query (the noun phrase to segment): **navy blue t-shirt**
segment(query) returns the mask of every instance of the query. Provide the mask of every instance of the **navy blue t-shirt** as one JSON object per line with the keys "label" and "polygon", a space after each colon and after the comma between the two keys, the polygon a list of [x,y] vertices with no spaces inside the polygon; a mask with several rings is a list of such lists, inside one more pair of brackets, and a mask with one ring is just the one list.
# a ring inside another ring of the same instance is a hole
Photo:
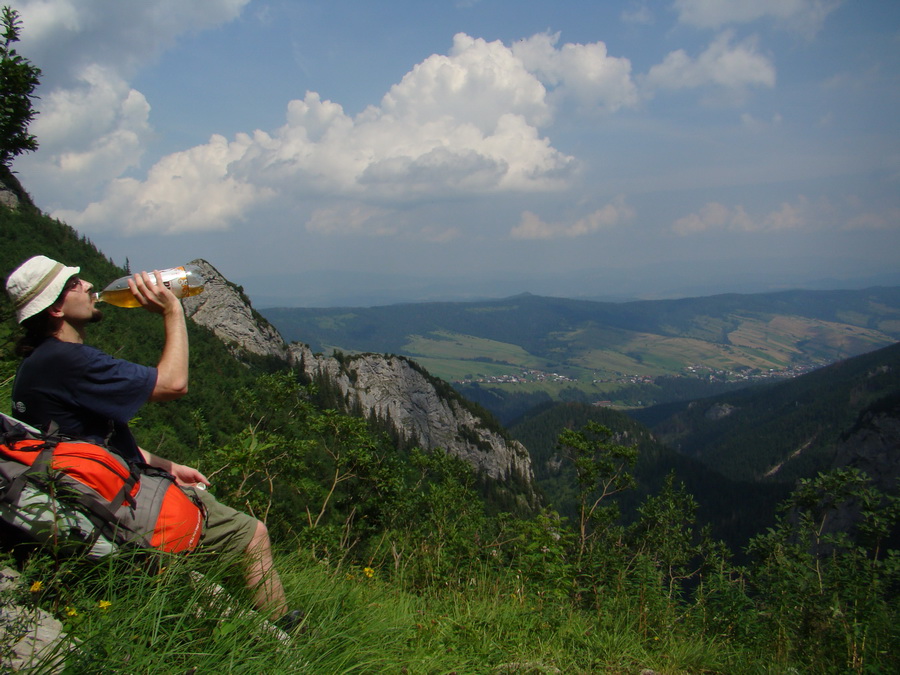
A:
{"label": "navy blue t-shirt", "polygon": [[47,338],[19,366],[12,392],[13,416],[35,427],[44,428],[51,422],[55,422],[63,434],[108,443],[127,459],[142,461],[137,444],[128,426],[129,421],[149,398],[157,379],[157,369],[114,358],[91,346]]}

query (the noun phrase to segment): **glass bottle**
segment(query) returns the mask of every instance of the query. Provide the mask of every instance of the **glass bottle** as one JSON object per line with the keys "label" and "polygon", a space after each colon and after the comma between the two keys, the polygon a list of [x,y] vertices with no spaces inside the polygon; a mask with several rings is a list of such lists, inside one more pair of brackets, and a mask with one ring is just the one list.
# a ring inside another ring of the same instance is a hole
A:
{"label": "glass bottle", "polygon": [[[177,298],[184,298],[193,296],[203,292],[205,281],[199,269],[192,265],[185,265],[159,271],[163,283]],[[126,276],[113,281],[103,289],[95,294],[96,300],[118,306],[131,308],[141,306],[131,291],[127,283],[131,276]],[[156,284],[156,275],[149,273],[150,281]]]}

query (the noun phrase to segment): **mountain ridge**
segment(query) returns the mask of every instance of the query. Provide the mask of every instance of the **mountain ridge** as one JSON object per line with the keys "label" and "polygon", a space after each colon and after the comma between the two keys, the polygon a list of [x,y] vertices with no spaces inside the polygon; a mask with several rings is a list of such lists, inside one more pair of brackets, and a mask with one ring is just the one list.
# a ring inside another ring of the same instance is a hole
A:
{"label": "mountain ridge", "polygon": [[477,410],[449,387],[443,387],[414,363],[396,355],[367,353],[349,357],[316,355],[303,343],[286,344],[276,329],[255,311],[241,288],[230,283],[208,261],[196,260],[191,263],[200,268],[206,280],[206,292],[184,300],[186,314],[196,323],[210,329],[238,358],[259,357],[277,360],[298,370],[306,378],[326,388],[337,388],[342,408],[387,423],[404,443],[416,444],[428,451],[440,448],[464,461],[483,477],[507,488],[512,485],[511,499],[527,510],[538,504],[530,458],[524,446],[500,433],[499,426],[484,419],[487,411]]}

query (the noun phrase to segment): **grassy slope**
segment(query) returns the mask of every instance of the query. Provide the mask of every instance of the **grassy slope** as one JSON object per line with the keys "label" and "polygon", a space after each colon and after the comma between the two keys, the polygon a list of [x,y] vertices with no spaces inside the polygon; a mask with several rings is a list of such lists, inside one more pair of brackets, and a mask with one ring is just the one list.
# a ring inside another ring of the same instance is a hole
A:
{"label": "grassy slope", "polygon": [[[642,611],[585,611],[551,602],[516,585],[514,574],[503,580],[492,574],[470,579],[466,588],[413,595],[381,581],[381,571],[375,570],[370,577],[358,568],[334,568],[297,558],[279,561],[286,587],[307,613],[303,631],[287,644],[266,633],[261,617],[252,612],[231,613],[230,607],[244,608],[245,599],[209,601],[204,582],[191,577],[189,568],[177,560],[155,578],[112,561],[89,568],[55,569],[42,560],[26,568],[20,602],[59,605],[66,630],[80,642],[67,658],[68,672],[153,674],[225,672],[235,674],[405,673],[415,675],[438,673],[637,673],[646,668],[667,673],[731,672],[756,673],[765,664],[765,655],[742,652],[711,636],[652,630]],[[34,581],[43,582],[40,594],[27,592]],[[83,583],[71,586],[71,575],[81,574]],[[213,580],[221,571],[207,570]]]}

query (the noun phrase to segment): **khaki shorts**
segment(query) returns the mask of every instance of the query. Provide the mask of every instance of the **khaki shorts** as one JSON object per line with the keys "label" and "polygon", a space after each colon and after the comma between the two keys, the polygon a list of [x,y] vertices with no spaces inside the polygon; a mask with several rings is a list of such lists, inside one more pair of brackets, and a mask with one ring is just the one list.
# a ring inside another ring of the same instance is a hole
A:
{"label": "khaki shorts", "polygon": [[249,545],[256,530],[258,520],[221,503],[211,494],[206,490],[189,487],[184,489],[198,498],[206,510],[204,526],[200,539],[200,544],[203,549],[230,555],[243,555]]}

